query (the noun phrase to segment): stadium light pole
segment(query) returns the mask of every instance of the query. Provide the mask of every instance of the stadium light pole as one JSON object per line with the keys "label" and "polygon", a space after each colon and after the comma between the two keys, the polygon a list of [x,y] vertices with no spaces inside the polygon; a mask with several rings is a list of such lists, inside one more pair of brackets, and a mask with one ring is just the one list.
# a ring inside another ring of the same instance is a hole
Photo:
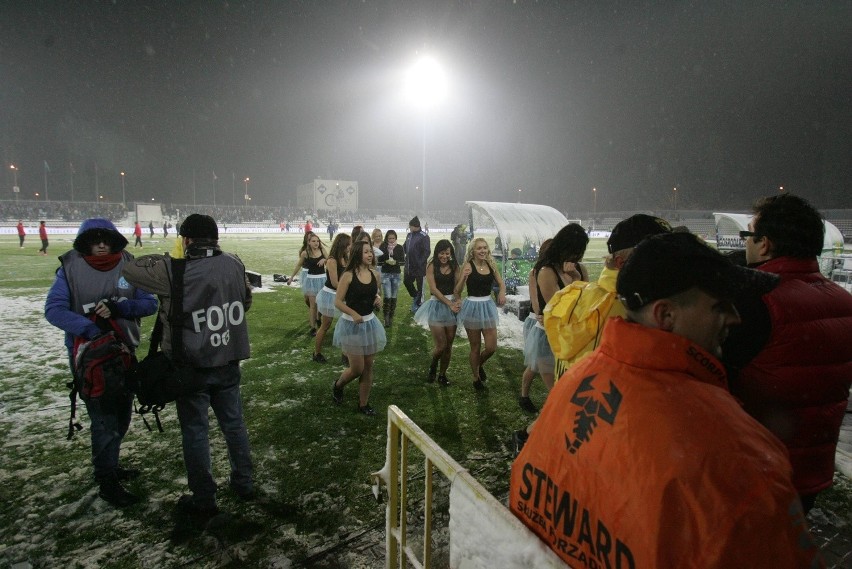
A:
{"label": "stadium light pole", "polygon": [[678,208],[677,201],[677,187],[673,187],[673,197],[674,211],[676,212]]}
{"label": "stadium light pole", "polygon": [[408,97],[418,109],[421,115],[422,127],[422,153],[421,206],[425,213],[426,203],[426,144],[427,140],[426,133],[428,111],[435,107],[445,97],[447,88],[446,76],[440,64],[433,58],[429,56],[421,56],[408,71],[405,83],[405,90]]}
{"label": "stadium light pole", "polygon": [[596,187],[592,187],[593,195],[593,215],[592,224],[592,228],[593,230],[595,225],[596,211],[596,206],[597,200]]}
{"label": "stadium light pole", "polygon": [[125,208],[126,208],[126,204],[125,183],[125,172],[121,170],[120,174],[121,178],[122,192],[122,202]]}
{"label": "stadium light pole", "polygon": [[13,186],[12,190],[15,195],[15,200],[18,201],[19,194],[20,190],[18,186],[18,182],[17,177],[18,169],[15,164],[10,164],[10,168],[13,172]]}
{"label": "stadium light pole", "polygon": [[245,205],[248,205],[248,201],[250,200],[248,189],[248,184],[251,178],[247,177],[244,179],[245,189],[245,196],[244,194]]}

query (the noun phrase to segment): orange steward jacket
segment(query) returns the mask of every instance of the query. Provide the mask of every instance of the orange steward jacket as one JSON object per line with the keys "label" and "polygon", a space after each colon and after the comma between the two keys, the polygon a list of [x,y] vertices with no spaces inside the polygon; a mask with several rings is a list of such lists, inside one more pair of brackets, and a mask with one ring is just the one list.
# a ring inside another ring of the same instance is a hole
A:
{"label": "orange steward jacket", "polygon": [[778,569],[825,566],[812,542],[791,477],[791,469],[785,448],[778,439],[744,411],[728,391],[722,363],[684,337],[613,318],[605,328],[599,349],[573,366],[553,388],[529,439],[512,466],[509,508],[572,568],[660,569],[669,567]]}

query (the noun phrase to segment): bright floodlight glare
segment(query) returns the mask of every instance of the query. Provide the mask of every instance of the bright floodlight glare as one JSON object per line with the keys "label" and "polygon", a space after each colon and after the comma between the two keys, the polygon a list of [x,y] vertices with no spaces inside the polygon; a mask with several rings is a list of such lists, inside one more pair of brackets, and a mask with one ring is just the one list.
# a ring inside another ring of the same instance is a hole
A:
{"label": "bright floodlight glare", "polygon": [[432,57],[421,57],[409,71],[406,82],[406,89],[408,98],[420,107],[427,107],[439,101],[445,96],[447,89],[446,77],[440,65]]}

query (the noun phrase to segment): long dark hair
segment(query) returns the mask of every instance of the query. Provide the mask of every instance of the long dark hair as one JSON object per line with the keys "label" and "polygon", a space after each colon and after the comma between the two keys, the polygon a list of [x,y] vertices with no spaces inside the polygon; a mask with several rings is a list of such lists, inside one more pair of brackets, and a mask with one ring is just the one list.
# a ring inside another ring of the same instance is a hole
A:
{"label": "long dark hair", "polygon": [[[346,271],[353,271],[353,276],[355,271],[362,262],[363,251],[364,245],[368,246],[371,252],[374,250],[371,242],[367,241],[356,241],[353,246],[346,268]],[[372,265],[365,265],[368,269],[372,270]],[[360,249],[357,248],[360,244]]]}
{"label": "long dark hair", "polygon": [[575,223],[569,223],[555,235],[549,247],[543,251],[534,267],[537,273],[543,266],[548,266],[559,272],[564,262],[580,263],[584,255],[589,241],[588,235],[580,225]]}
{"label": "long dark hair", "polygon": [[394,235],[393,236],[397,238],[397,245],[398,243],[398,236],[396,231],[392,229],[390,229],[385,233],[383,243],[386,249],[388,245],[388,237],[392,234]]}
{"label": "long dark hair", "polygon": [[344,265],[347,260],[345,256],[346,254],[346,248],[351,244],[351,237],[345,233],[339,233],[334,239],[329,254],[329,258],[333,259],[340,265]]}
{"label": "long dark hair", "polygon": [[435,277],[438,277],[440,270],[438,256],[440,252],[449,249],[451,254],[448,264],[451,270],[451,274],[455,275],[458,268],[458,263],[454,256],[454,248],[451,242],[446,239],[441,239],[436,244],[433,250],[433,255],[430,261],[432,264]]}

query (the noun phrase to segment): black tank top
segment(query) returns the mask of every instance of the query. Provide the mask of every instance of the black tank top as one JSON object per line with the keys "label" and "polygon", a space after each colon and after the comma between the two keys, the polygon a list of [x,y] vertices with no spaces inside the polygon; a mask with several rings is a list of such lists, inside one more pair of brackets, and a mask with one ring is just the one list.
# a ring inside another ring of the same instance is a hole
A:
{"label": "black tank top", "polygon": [[453,294],[455,285],[455,271],[453,270],[448,274],[443,274],[436,264],[433,268],[435,269],[434,276],[437,289],[445,296]]}
{"label": "black tank top", "polygon": [[303,263],[303,266],[308,269],[308,274],[313,275],[320,275],[324,274],[324,269],[318,265],[319,261],[325,258],[324,256],[316,257],[310,257],[308,253]]}
{"label": "black tank top", "polygon": [[472,270],[471,274],[467,277],[467,288],[468,296],[481,297],[490,296],[492,289],[492,285],[495,280],[493,275],[493,271],[489,265],[489,272],[484,275],[479,273],[473,261],[470,262]]}
{"label": "black tank top", "polygon": [[[537,271],[535,276],[536,282],[536,290],[538,298],[539,310],[536,314],[541,315],[546,304],[546,303],[539,287],[537,279],[538,277],[538,273]],[[559,271],[554,270],[557,280],[558,286],[558,290],[561,290],[565,286],[560,276]]]}
{"label": "black tank top", "polygon": [[352,275],[352,280],[346,292],[345,301],[346,305],[355,310],[359,315],[364,316],[372,313],[375,299],[378,289],[377,283],[374,273],[370,272],[371,277],[370,283],[366,284],[360,282],[353,270]]}
{"label": "black tank top", "polygon": [[[326,271],[326,280],[324,286],[333,290],[336,290],[336,287],[332,285],[332,284],[327,268]],[[336,264],[337,282],[339,282],[341,273],[343,268],[339,260]]]}

